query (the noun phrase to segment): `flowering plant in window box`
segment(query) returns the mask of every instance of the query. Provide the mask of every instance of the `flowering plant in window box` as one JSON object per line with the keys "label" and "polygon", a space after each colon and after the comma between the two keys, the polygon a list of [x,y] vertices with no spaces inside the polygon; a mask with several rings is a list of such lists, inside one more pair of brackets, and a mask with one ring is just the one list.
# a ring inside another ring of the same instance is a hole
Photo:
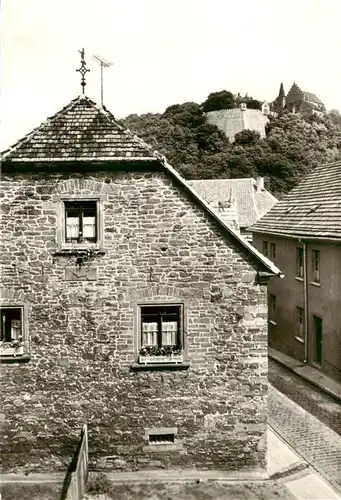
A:
{"label": "flowering plant in window box", "polygon": [[183,363],[183,355],[181,351],[178,347],[174,346],[156,347],[158,346],[147,346],[140,349],[139,358],[139,363],[143,364],[164,363]]}
{"label": "flowering plant in window box", "polygon": [[9,356],[13,356],[22,355],[23,353],[22,337],[19,337],[19,339],[11,339],[11,341],[1,341],[0,344],[0,355],[4,356],[8,355]]}

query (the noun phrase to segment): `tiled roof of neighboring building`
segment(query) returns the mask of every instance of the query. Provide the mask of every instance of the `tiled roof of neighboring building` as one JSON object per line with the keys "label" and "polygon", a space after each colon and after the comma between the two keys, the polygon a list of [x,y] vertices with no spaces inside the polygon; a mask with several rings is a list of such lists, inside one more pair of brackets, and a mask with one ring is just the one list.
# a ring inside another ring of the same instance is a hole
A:
{"label": "tiled roof of neighboring building", "polygon": [[28,162],[87,161],[129,161],[138,159],[143,160],[155,159],[152,150],[138,138],[115,122],[114,116],[107,110],[98,106],[87,97],[81,95],[72,101],[66,106],[4,152],[2,156],[3,161]]}
{"label": "tiled roof of neighboring building", "polygon": [[277,199],[252,178],[245,178],[241,179],[212,179],[188,181],[190,185],[194,187],[207,202],[213,206],[230,202],[234,200],[237,206],[238,225],[242,228],[246,228],[257,221],[261,217],[277,202]]}
{"label": "tiled roof of neighboring building", "polygon": [[98,107],[95,102],[84,96],[80,96],[65,107],[15,144],[2,153],[2,162],[6,165],[12,166],[14,162],[26,163],[71,162],[102,162],[132,161],[136,164],[152,161],[163,167],[196,201],[199,205],[217,221],[220,226],[263,265],[269,272],[282,277],[282,272],[269,259],[264,256],[249,243],[236,231],[225,223],[218,213],[214,211],[174,168],[170,166],[165,158],[142,140],[116,123],[113,115],[108,110]]}
{"label": "tiled roof of neighboring building", "polygon": [[341,162],[319,166],[305,178],[284,198],[280,201],[262,218],[251,227],[252,231],[257,232],[283,235],[304,237],[312,239],[341,239]]}

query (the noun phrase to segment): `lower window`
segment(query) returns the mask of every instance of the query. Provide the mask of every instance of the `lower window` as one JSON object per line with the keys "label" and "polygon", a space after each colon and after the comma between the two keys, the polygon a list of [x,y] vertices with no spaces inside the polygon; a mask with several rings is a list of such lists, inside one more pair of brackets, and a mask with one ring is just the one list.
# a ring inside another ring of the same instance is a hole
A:
{"label": "lower window", "polygon": [[0,309],[1,321],[0,353],[1,356],[15,356],[22,355],[24,350],[23,343],[23,310],[19,307],[9,307],[3,308]]}
{"label": "lower window", "polygon": [[146,306],[140,306],[140,341],[139,362],[143,364],[160,363],[181,363],[183,360],[183,323],[182,319],[183,307],[180,305],[150,305]]}

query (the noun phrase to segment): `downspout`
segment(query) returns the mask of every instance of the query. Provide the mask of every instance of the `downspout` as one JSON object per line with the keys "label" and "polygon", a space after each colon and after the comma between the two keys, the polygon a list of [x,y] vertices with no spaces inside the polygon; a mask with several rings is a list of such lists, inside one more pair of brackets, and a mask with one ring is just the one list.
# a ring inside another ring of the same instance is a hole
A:
{"label": "downspout", "polygon": [[303,283],[304,287],[304,340],[305,352],[304,363],[306,364],[308,361],[308,283],[307,260],[307,244],[299,239],[299,241],[303,246],[303,271],[304,279]]}

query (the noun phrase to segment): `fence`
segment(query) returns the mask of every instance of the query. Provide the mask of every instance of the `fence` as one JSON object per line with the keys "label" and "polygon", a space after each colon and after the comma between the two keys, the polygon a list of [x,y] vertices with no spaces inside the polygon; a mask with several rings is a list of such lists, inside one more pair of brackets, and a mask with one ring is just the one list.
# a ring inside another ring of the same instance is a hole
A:
{"label": "fence", "polygon": [[65,478],[64,485],[61,497],[61,500],[81,500],[85,492],[86,483],[88,474],[88,440],[87,425],[84,424],[81,434],[81,438],[78,446]]}

